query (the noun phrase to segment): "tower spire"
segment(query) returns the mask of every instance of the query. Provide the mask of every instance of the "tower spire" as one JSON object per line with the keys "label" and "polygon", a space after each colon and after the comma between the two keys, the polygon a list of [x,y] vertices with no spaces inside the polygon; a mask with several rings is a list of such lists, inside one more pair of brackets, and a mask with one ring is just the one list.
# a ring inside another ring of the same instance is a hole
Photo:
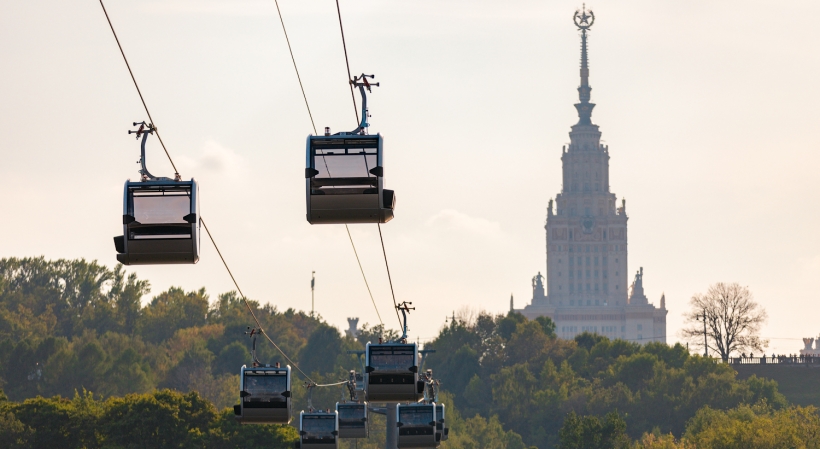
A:
{"label": "tower spire", "polygon": [[579,125],[591,125],[591,113],[595,105],[589,102],[591,89],[589,85],[588,49],[587,48],[587,33],[595,21],[595,17],[593,11],[585,9],[585,3],[581,9],[576,11],[573,18],[575,25],[581,32],[582,45],[581,46],[581,67],[580,71],[581,83],[578,89],[579,93],[579,103],[575,105],[579,115]]}

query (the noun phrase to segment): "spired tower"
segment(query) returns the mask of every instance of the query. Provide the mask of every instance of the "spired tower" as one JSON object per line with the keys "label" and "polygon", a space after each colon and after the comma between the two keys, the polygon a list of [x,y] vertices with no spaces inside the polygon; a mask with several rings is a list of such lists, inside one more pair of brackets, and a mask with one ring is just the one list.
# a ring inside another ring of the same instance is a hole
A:
{"label": "spired tower", "polygon": [[665,341],[665,300],[662,309],[656,309],[643,295],[643,270],[636,276],[630,297],[627,268],[627,225],[626,202],[622,199],[619,206],[615,194],[610,191],[609,174],[609,147],[600,143],[601,133],[591,119],[595,103],[591,103],[587,39],[589,31],[595,20],[594,13],[584,7],[575,13],[574,22],[581,33],[581,57],[579,101],[575,106],[579,119],[571,128],[569,146],[564,146],[562,152],[562,191],[548,204],[546,224],[547,261],[546,292],[542,284],[540,272],[533,280],[533,298],[531,304],[518,311],[531,318],[547,314],[555,321],[559,337],[570,338],[584,331],[595,332],[613,338],[633,339],[639,341]]}

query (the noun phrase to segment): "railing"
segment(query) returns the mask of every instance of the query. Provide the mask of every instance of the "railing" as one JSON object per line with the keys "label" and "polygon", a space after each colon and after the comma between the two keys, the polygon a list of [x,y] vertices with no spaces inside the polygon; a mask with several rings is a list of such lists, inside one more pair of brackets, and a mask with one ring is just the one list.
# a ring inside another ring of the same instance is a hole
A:
{"label": "railing", "polygon": [[[792,366],[799,365],[820,365],[820,356],[806,355],[789,356],[781,355],[783,356],[765,357],[735,357],[729,358],[728,363],[732,365],[788,365]],[[723,362],[723,359],[715,359],[719,362]]]}

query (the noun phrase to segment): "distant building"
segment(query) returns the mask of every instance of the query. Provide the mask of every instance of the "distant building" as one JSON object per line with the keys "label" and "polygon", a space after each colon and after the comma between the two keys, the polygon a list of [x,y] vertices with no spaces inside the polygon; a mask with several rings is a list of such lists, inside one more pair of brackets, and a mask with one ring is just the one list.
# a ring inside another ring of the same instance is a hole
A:
{"label": "distant building", "polygon": [[579,122],[571,127],[569,146],[562,150],[563,186],[555,201],[549,200],[546,224],[547,258],[546,291],[541,273],[533,277],[533,301],[524,308],[515,310],[528,317],[549,316],[554,320],[558,336],[569,339],[585,331],[639,342],[666,341],[666,318],[665,297],[661,296],[659,308],[649,303],[643,289],[643,267],[637,272],[629,290],[627,267],[627,217],[625,199],[618,207],[615,194],[609,191],[609,147],[601,144],[599,127],[591,122],[591,114],[595,104],[590,103],[589,73],[587,51],[587,33],[594,20],[594,14],[584,9],[575,13],[575,23],[581,31],[581,84],[578,89],[580,101],[575,106],[579,116]]}
{"label": "distant building", "polygon": [[349,324],[349,328],[345,330],[345,334],[350,337],[357,338],[359,334],[358,325],[359,320],[358,316],[353,318],[347,318],[348,324]]}
{"label": "distant building", "polygon": [[[811,338],[803,338],[804,345],[804,349],[799,351],[800,355],[820,356],[820,335],[817,339]],[[812,345],[814,342],[815,346],[813,348]]]}

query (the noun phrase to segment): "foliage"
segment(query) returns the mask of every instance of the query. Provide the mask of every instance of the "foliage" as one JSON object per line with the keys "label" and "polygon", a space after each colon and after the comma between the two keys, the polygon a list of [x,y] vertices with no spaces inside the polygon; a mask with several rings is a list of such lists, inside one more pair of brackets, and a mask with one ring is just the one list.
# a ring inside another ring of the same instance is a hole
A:
{"label": "foliage", "polygon": [[688,424],[683,440],[694,447],[708,449],[731,449],[820,448],[820,417],[815,407],[792,407],[778,410],[763,402],[752,406],[744,405],[727,411],[716,410],[708,406],[699,411]]}
{"label": "foliage", "polygon": [[[705,344],[725,361],[734,353],[749,351],[757,351],[762,352],[769,342],[759,337],[761,327],[767,319],[767,313],[754,299],[750,290],[736,283],[729,284],[717,283],[709,287],[707,294],[697,294],[691,298],[691,311],[685,315],[688,325],[682,332],[683,337],[696,347],[703,348]],[[704,344],[704,323],[705,321],[706,342]]]}
{"label": "foliage", "polygon": [[681,437],[686,423],[706,404],[721,410],[766,399],[775,408],[784,407],[785,399],[778,393],[775,382],[755,377],[740,381],[731,367],[697,356],[691,356],[684,347],[653,343],[643,345],[586,333],[570,341],[558,339],[543,320],[530,321],[515,312],[503,316],[479,315],[471,326],[457,320],[446,327],[428,347],[438,351],[428,356],[427,365],[443,381],[442,388],[453,394],[455,405],[467,415],[497,416],[503,426],[521,435],[525,441],[543,448],[555,447],[561,443],[560,429],[571,416],[591,425],[593,419],[604,419],[613,410],[620,411],[627,435],[635,439],[652,430]]}
{"label": "foliage", "polygon": [[296,438],[295,428],[284,426],[239,426],[229,410],[219,414],[212,404],[194,392],[183,394],[169,389],[151,393],[135,394],[103,400],[87,392],[76,393],[71,400],[57,396],[50,398],[37,397],[18,403],[0,401],[0,446],[11,449],[35,447],[54,447],[74,449],[119,448],[123,449],[138,448],[239,448],[255,442],[256,447],[291,448]]}
{"label": "foliage", "polygon": [[593,415],[580,417],[573,412],[570,412],[559,432],[561,449],[629,449],[630,441],[626,433],[626,422],[618,413],[613,411],[602,418]]}
{"label": "foliage", "polygon": [[[239,366],[252,363],[246,332],[253,323],[248,308],[257,316],[266,334],[259,336],[256,355],[262,363],[296,364],[320,385],[345,380],[349,369],[361,370],[360,360],[347,351],[363,349],[366,343],[398,338],[396,330],[365,324],[357,338],[346,337],[317,316],[242,299],[235,291],[210,297],[204,289],[189,291],[174,287],[151,298],[143,307],[140,299],[151,291],[149,283],[124,272],[121,265],[113,269],[83,260],[46,261],[42,258],[0,259],[0,388],[0,447],[55,446],[85,448],[173,447],[289,447],[296,437],[293,427],[237,425],[230,406],[236,404]],[[451,448],[600,447],[628,447],[627,437],[636,438],[633,448],[740,447],[738,441],[763,447],[767,437],[803,448],[817,427],[814,409],[787,408],[774,382],[752,376],[741,382],[730,367],[689,353],[682,345],[638,344],[585,333],[570,341],[557,339],[553,320],[543,317],[531,321],[516,312],[498,316],[471,313],[449,323],[425,349],[436,349],[424,362],[442,382],[441,401],[446,404]],[[371,421],[373,436],[356,444],[362,449],[384,446],[384,418],[376,414]],[[342,392],[342,387],[315,389],[312,400],[316,408],[332,408]],[[292,389],[295,414],[306,404],[307,393],[296,370]],[[270,337],[293,360],[288,362],[265,338]],[[765,432],[757,438],[743,434],[748,431]]]}

